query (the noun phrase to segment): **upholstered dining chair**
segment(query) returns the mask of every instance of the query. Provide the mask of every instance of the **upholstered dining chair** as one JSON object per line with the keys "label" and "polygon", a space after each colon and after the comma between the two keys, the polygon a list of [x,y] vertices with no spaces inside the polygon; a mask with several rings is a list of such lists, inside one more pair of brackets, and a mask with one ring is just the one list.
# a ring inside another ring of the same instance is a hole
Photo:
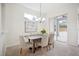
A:
{"label": "upholstered dining chair", "polygon": [[[23,49],[26,49],[24,50],[30,49],[28,48],[33,46],[32,42],[29,42],[28,40],[28,36],[20,36],[19,40],[20,38],[20,50],[19,54],[21,55],[25,53],[27,51],[23,52]],[[25,40],[26,40],[26,41],[25,42]]]}
{"label": "upholstered dining chair", "polygon": [[54,49],[54,34],[52,33],[49,34],[48,42],[48,46],[50,49],[50,46],[53,46]]}
{"label": "upholstered dining chair", "polygon": [[42,34],[42,38],[41,42],[40,42],[36,45],[41,46],[41,49],[46,48],[47,48],[48,51],[48,34],[44,34],[43,36]]}
{"label": "upholstered dining chair", "polygon": [[44,35],[43,35],[41,43],[42,48],[43,47],[47,47],[48,43],[48,34]]}

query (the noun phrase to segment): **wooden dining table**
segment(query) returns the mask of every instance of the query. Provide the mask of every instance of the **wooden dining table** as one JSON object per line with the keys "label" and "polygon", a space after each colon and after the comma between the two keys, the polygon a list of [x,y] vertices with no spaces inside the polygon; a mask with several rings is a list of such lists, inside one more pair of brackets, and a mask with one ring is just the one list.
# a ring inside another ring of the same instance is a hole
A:
{"label": "wooden dining table", "polygon": [[35,44],[40,41],[41,41],[42,37],[43,36],[37,35],[33,35],[35,36],[31,36],[27,37],[30,39],[28,39],[30,43],[31,40],[33,43],[32,52],[35,53]]}

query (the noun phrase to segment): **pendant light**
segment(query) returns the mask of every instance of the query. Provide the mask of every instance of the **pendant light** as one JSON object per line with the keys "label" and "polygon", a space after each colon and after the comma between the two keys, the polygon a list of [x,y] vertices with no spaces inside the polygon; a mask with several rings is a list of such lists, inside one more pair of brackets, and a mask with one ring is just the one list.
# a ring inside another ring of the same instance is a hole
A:
{"label": "pendant light", "polygon": [[43,17],[42,8],[42,3],[40,3],[40,23],[43,23],[41,22],[45,20],[45,17]]}
{"label": "pendant light", "polygon": [[42,11],[41,10],[42,4],[40,2],[40,24],[42,21]]}

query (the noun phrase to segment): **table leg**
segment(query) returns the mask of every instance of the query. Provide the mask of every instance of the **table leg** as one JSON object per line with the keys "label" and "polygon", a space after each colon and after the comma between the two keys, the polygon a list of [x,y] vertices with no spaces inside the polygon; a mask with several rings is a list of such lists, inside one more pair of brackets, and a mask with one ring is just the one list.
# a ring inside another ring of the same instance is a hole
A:
{"label": "table leg", "polygon": [[30,39],[27,40],[30,42]]}
{"label": "table leg", "polygon": [[33,49],[32,50],[34,54],[35,52],[35,42],[33,40]]}

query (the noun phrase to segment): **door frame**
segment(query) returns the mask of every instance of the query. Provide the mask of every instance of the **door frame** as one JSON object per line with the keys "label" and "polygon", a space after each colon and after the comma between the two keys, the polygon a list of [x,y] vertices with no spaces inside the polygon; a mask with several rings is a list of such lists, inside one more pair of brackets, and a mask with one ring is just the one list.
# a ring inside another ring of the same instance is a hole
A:
{"label": "door frame", "polygon": [[[68,15],[67,14],[63,14],[61,15],[55,16],[54,19],[54,34],[55,32],[55,21],[56,17],[61,16],[63,15],[67,17],[67,41],[65,42],[68,42]],[[58,34],[56,34],[56,41],[59,41],[58,38],[58,36],[57,38]],[[58,33],[59,30],[58,30],[57,28],[56,33]],[[64,42],[62,41],[60,41],[60,42]],[[58,23],[56,24],[58,25]],[[58,28],[58,26],[56,27]],[[57,20],[57,22],[58,22],[58,21]]]}

